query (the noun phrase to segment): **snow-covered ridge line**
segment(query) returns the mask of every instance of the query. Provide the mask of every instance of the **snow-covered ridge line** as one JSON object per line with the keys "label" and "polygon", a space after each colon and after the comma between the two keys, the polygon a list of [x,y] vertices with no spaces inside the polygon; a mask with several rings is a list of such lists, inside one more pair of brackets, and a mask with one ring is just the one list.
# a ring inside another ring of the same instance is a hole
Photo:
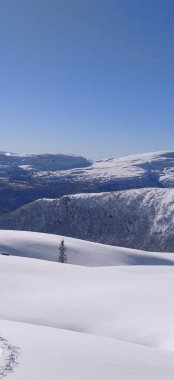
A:
{"label": "snow-covered ridge line", "polygon": [[84,194],[84,193],[66,196],[59,199],[51,200],[44,199],[38,200],[6,215],[0,216],[0,228],[7,230],[18,230],[42,232],[68,236],[80,239],[106,244],[149,251],[161,252],[174,252],[174,247],[174,188],[144,188],[142,189],[133,189],[124,191]]}
{"label": "snow-covered ridge line", "polygon": [[41,154],[33,153],[18,153],[10,152],[0,151],[0,154],[8,157],[24,157],[22,158],[28,157],[26,158],[31,157],[43,157],[54,156],[58,156],[63,157],[61,156],[77,157],[75,158],[81,157],[81,156],[73,154],[70,154],[66,155],[68,154],[58,153],[39,153]]}
{"label": "snow-covered ridge line", "polygon": [[[141,152],[133,154],[121,156],[116,157],[115,159],[130,159],[138,157],[144,158],[146,159],[158,157],[160,155],[164,155],[173,153],[172,151],[166,150],[159,150],[161,151],[157,151],[142,153]],[[48,152],[42,153],[22,153],[16,152],[0,151],[0,154],[7,156],[31,157],[40,156],[54,155],[61,156],[67,156],[67,154],[58,152],[59,153],[52,153]],[[108,161],[114,159],[114,157],[109,157],[105,158],[96,160],[96,162]],[[80,157],[80,155],[72,154],[68,154],[68,156],[76,157]]]}

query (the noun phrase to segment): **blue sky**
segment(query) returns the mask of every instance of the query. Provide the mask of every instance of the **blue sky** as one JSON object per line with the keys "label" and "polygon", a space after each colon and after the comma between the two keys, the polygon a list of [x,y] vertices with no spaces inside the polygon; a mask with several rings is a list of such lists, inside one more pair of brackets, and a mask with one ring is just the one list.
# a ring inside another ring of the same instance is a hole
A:
{"label": "blue sky", "polygon": [[117,156],[140,152],[162,150],[174,150],[174,0],[169,0],[0,0],[0,121],[1,139],[0,150],[41,153],[46,152],[74,153],[94,158]]}

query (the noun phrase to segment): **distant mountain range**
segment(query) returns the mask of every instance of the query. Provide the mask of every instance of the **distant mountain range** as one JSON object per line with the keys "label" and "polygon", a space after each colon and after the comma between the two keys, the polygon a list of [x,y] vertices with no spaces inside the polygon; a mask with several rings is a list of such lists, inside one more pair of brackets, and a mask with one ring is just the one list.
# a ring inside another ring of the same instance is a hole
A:
{"label": "distant mountain range", "polygon": [[55,233],[83,239],[121,246],[144,249],[153,251],[174,251],[174,152],[158,152],[97,161],[91,161],[82,157],[59,155],[20,155],[8,153],[0,153],[0,229],[13,229]]}

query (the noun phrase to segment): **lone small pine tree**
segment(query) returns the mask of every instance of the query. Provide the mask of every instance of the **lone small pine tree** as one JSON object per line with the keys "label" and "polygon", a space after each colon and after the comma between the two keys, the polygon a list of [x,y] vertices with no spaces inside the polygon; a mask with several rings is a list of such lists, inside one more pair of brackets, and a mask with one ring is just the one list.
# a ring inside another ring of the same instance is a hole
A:
{"label": "lone small pine tree", "polygon": [[59,246],[59,251],[58,262],[63,263],[67,263],[67,258],[66,253],[67,249],[64,243],[64,240],[61,240],[61,242]]}

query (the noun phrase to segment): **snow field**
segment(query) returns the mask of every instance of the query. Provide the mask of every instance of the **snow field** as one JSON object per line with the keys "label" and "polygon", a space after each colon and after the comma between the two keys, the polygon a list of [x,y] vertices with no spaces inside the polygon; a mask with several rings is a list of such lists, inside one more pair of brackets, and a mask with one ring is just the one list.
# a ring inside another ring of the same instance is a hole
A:
{"label": "snow field", "polygon": [[[79,265],[61,264],[56,262],[59,241],[64,238],[59,236],[27,232],[11,231],[0,231],[0,249],[12,255],[8,256],[0,255],[0,338],[0,378],[8,378],[14,380],[116,380],[173,380],[174,366],[174,305],[173,301],[174,285],[174,279],[173,254],[150,253],[134,250],[102,245],[64,237],[68,256],[71,263]],[[137,265],[145,262],[147,265]],[[148,265],[157,263],[162,265]],[[31,258],[21,256],[33,256]]]}
{"label": "snow field", "polygon": [[174,279],[174,267],[160,266],[144,266],[90,268],[15,257],[0,257],[0,297],[1,301],[0,318],[2,319],[35,324],[103,336],[115,339],[119,339],[143,345],[174,351],[174,308],[173,301]]}
{"label": "snow field", "polygon": [[19,365],[15,367],[15,371],[6,378],[13,380],[55,380],[59,379],[64,380],[128,380],[173,380],[174,365],[173,354],[164,352],[134,344],[116,340],[75,332],[27,324],[4,321],[0,321],[0,328],[8,338],[20,347],[19,361]]}

